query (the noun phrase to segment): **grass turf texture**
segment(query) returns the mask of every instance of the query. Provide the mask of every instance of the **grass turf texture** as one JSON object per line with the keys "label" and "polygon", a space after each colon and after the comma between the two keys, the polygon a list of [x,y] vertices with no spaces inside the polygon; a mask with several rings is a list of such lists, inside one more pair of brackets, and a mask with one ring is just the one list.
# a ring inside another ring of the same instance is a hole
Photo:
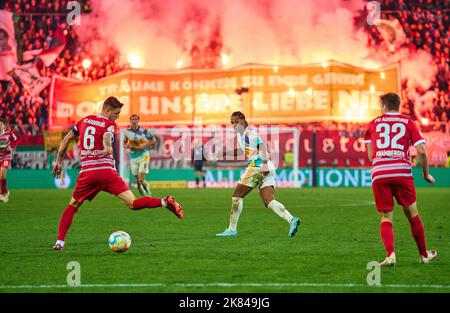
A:
{"label": "grass turf texture", "polygon": [[[163,196],[171,192],[185,207],[185,218],[182,222],[166,209],[146,209],[134,212],[124,207],[119,199],[104,193],[100,194],[92,203],[86,202],[76,214],[67,238],[65,251],[50,251],[54,243],[60,216],[70,197],[72,190],[12,190],[8,204],[0,204],[0,240],[2,244],[0,280],[0,292],[324,292],[450,292],[450,219],[449,188],[418,189],[418,206],[425,226],[428,248],[437,248],[440,254],[438,262],[420,266],[416,245],[410,233],[410,225],[397,205],[394,224],[397,267],[381,270],[381,287],[368,286],[365,279],[369,271],[366,267],[369,261],[384,259],[385,252],[379,236],[379,219],[374,207],[371,189],[324,189],[277,190],[277,198],[295,215],[300,216],[303,222],[297,237],[288,238],[289,225],[269,209],[264,208],[256,192],[252,192],[244,201],[244,209],[240,219],[238,238],[216,238],[215,234],[224,230],[228,224],[232,190],[153,190],[154,196]],[[122,254],[111,252],[107,242],[109,235],[115,230],[123,230],[131,234],[132,242],[130,250]],[[81,263],[81,283],[88,287],[66,287],[67,265],[71,260]],[[232,283],[237,285],[223,286],[215,283]],[[442,285],[438,288],[431,288],[424,285]],[[46,287],[23,287],[45,285]],[[113,284],[128,284],[121,287]]]}

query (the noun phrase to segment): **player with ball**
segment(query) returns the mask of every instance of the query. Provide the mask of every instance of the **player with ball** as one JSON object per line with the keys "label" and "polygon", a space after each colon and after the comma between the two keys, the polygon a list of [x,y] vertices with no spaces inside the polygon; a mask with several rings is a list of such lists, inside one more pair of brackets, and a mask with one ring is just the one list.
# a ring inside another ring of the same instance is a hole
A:
{"label": "player with ball", "polygon": [[108,97],[103,104],[101,114],[97,115],[90,115],[82,119],[77,123],[72,128],[60,144],[56,162],[53,169],[53,175],[61,179],[63,158],[70,143],[79,137],[80,143],[81,170],[75,186],[71,200],[62,214],[59,225],[57,240],[52,250],[63,250],[67,233],[72,223],[74,215],[85,200],[92,201],[99,192],[105,191],[114,195],[121,199],[127,207],[133,210],[139,210],[147,208],[165,207],[181,219],[185,216],[182,206],[170,195],[163,199],[145,196],[137,199],[116,171],[112,145],[117,128],[115,121],[119,116],[123,104],[116,97]]}

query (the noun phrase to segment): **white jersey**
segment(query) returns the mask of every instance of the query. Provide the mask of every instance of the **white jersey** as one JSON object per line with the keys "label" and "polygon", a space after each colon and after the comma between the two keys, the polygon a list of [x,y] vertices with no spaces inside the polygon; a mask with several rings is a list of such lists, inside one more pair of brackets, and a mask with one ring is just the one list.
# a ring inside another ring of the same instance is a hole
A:
{"label": "white jersey", "polygon": [[[260,137],[255,129],[250,127],[247,127],[242,134],[238,133],[237,135],[238,143],[239,147],[244,151],[245,155],[248,160],[248,167],[261,167],[263,159],[262,160],[262,155],[260,151],[258,151],[258,146],[264,143]],[[275,168],[274,164],[269,160],[267,163],[269,170],[274,170]]]}
{"label": "white jersey", "polygon": [[144,128],[139,127],[137,130],[134,130],[130,127],[125,130],[125,137],[128,141],[130,146],[130,159],[138,159],[144,156],[149,158],[149,148],[145,148],[144,150],[139,151],[134,148],[141,146],[140,145],[148,143],[151,139],[155,138],[151,132]]}

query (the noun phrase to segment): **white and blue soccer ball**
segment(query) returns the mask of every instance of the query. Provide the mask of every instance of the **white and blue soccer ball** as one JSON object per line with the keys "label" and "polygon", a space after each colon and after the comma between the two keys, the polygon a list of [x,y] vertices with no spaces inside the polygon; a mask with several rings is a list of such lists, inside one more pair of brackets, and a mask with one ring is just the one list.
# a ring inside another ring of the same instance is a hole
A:
{"label": "white and blue soccer ball", "polygon": [[131,245],[131,238],[129,234],[123,231],[114,231],[110,236],[108,240],[109,246],[113,252],[124,252],[128,250]]}

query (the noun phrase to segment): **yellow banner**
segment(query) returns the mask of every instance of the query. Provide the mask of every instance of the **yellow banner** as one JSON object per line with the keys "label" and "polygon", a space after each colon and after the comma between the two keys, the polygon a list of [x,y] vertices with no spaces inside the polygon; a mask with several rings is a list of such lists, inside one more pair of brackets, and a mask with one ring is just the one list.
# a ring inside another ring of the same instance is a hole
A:
{"label": "yellow banner", "polygon": [[99,112],[103,101],[110,96],[117,96],[125,105],[118,121],[119,125],[127,125],[130,114],[138,114],[141,118],[141,124],[149,126],[181,124],[191,126],[196,118],[201,118],[203,124],[228,124],[230,114],[237,110],[244,112],[252,124],[279,124],[331,120],[364,122],[380,114],[378,95],[388,92],[400,92],[398,65],[392,65],[375,70],[369,70],[331,61],[325,64],[316,64],[301,66],[289,66],[245,65],[228,70],[193,70],[165,71],[129,70],[90,83],[77,81],[55,76],[52,83],[50,114],[51,128],[55,129],[67,127],[86,115]]}
{"label": "yellow banner", "polygon": [[55,149],[57,150],[63,138],[63,134],[62,131],[44,131],[44,137],[45,149],[48,153],[49,152]]}

